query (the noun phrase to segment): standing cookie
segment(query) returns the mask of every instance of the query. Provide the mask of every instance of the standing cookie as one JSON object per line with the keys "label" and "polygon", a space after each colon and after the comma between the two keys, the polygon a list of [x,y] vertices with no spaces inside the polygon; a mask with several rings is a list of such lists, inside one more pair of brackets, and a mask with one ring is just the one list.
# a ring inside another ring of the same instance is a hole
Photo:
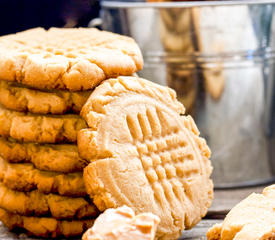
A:
{"label": "standing cookie", "polygon": [[146,80],[134,77],[118,77],[120,78],[107,80],[96,88],[84,106],[81,113],[90,129],[82,129],[78,135],[78,144],[80,155],[91,162],[84,170],[84,180],[87,190],[99,210],[126,205],[132,208],[137,212],[151,212],[159,216],[161,220],[157,233],[157,237],[163,239],[172,239],[178,237],[183,229],[192,227],[205,215],[213,197],[213,186],[210,176],[212,169],[209,159],[210,151],[206,144],[205,140],[199,137],[199,133],[193,120],[190,116],[182,116],[184,108],[176,99],[175,92],[168,88],[157,85]]}

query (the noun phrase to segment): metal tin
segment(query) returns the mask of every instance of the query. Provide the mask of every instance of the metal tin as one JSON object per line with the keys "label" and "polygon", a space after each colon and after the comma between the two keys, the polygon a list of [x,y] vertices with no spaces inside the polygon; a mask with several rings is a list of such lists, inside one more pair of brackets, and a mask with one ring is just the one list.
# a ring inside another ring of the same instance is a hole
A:
{"label": "metal tin", "polygon": [[119,2],[103,1],[101,16],[103,29],[131,36],[135,39],[141,48],[145,63],[144,68],[138,75],[158,83],[170,86],[176,90],[179,98],[185,106],[188,113],[194,117],[203,137],[205,137],[212,151],[213,175],[215,186],[219,188],[246,186],[274,181],[275,171],[275,76],[274,68],[275,60],[275,36],[274,1],[223,1],[150,3],[140,2]]}

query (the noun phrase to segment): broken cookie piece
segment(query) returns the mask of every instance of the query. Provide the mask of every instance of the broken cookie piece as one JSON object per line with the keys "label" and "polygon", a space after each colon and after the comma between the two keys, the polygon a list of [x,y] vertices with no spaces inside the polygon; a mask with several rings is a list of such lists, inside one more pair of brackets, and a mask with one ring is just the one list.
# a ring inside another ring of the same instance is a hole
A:
{"label": "broken cookie piece", "polygon": [[275,185],[271,185],[263,190],[263,194],[258,194],[254,193],[249,196],[234,207],[228,214],[222,224],[217,224],[208,230],[207,235],[207,240],[271,240],[275,240]]}
{"label": "broken cookie piece", "polygon": [[108,209],[102,214],[97,218],[92,228],[89,229],[83,236],[82,240],[113,240],[117,239],[122,240],[130,239],[141,240],[154,240],[157,226],[160,221],[159,217],[151,213],[142,213],[135,216],[134,212],[130,207],[124,206],[116,209]]}

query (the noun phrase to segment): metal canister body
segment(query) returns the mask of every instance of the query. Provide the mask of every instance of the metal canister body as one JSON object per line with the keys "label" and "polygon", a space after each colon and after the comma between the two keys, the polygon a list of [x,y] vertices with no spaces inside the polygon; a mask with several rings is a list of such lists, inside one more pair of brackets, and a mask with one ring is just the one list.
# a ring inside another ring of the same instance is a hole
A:
{"label": "metal canister body", "polygon": [[125,3],[103,2],[102,16],[104,29],[132,36],[137,42],[141,48],[145,62],[144,68],[138,75],[158,83],[170,86],[176,90],[180,101],[186,106],[187,113],[194,117],[203,137],[205,137],[212,151],[212,162],[214,167],[213,178],[216,187],[230,187],[251,185],[275,180],[275,170],[275,67],[275,35],[272,31],[274,23],[273,18],[275,5],[272,1],[260,2],[244,1],[224,4],[220,2],[204,2],[200,5],[189,3]]}

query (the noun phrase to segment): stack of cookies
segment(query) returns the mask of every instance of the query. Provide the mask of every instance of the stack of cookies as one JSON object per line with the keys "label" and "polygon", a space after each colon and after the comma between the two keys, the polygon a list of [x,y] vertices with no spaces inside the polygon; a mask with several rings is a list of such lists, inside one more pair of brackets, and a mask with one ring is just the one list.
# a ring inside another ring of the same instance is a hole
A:
{"label": "stack of cookies", "polygon": [[95,87],[105,79],[122,75],[131,75],[142,68],[143,63],[140,51],[135,42],[130,38],[94,29],[51,29],[47,31],[39,28],[20,33],[6,36],[0,38],[0,153],[0,220],[10,228],[21,228],[32,234],[45,237],[70,236],[79,235],[92,225],[95,217],[100,213],[87,195],[83,179],[83,169],[88,163],[79,157],[76,141],[78,131],[87,127],[86,123],[79,114],[84,104]]}

